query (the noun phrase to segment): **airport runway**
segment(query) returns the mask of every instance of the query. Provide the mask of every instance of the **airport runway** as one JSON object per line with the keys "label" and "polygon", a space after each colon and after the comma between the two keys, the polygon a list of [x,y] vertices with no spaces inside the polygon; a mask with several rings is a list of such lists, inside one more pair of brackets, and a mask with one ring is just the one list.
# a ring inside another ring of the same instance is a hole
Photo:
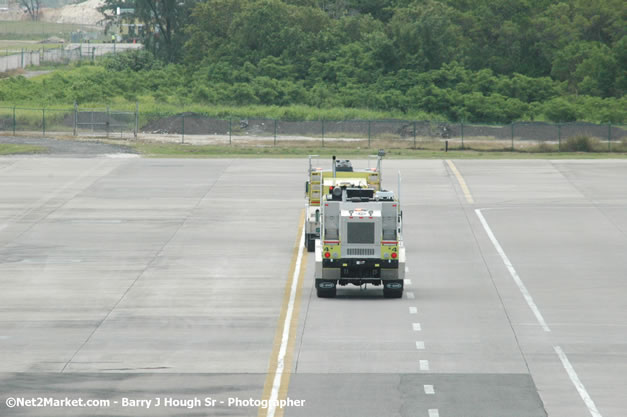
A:
{"label": "airport runway", "polygon": [[[302,271],[302,287],[295,293],[294,312],[280,394],[306,403],[277,411],[276,416],[615,417],[627,415],[627,256],[627,161],[465,160],[448,162],[440,160],[384,161],[382,182],[395,190],[397,170],[403,175],[402,199],[408,271],[404,299],[384,300],[377,288],[346,287],[335,299],[318,299],[313,288],[313,257],[305,252],[299,269],[297,261],[306,166],[305,160],[235,159],[164,159],[43,157],[0,157],[0,416],[267,416],[267,411],[245,401],[267,399],[286,314],[286,291]],[[110,405],[97,407],[8,407],[6,399],[34,397],[108,400]]]}

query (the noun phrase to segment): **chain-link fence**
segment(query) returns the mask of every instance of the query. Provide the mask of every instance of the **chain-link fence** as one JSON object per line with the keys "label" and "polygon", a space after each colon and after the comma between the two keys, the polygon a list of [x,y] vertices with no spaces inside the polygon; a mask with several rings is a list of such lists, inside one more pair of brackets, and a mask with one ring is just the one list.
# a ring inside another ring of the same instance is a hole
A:
{"label": "chain-link fence", "polygon": [[0,107],[0,133],[9,134],[90,136],[175,143],[248,145],[259,146],[287,146],[375,148],[400,148],[434,150],[522,151],[527,152],[594,151],[627,152],[627,129],[626,125],[584,123],[580,122],[555,124],[543,122],[518,122],[506,125],[474,124],[431,121],[390,120],[302,121],[255,118],[212,118],[197,113],[185,112],[173,115],[141,113],[138,106],[133,110],[121,110],[108,108],[84,108],[75,106],[68,109],[36,109],[16,107]]}
{"label": "chain-link fence", "polygon": [[47,136],[87,136],[127,139],[137,138],[137,111],[129,111],[111,110],[110,108],[86,109],[76,106],[71,109],[7,107],[0,107],[0,134],[25,135],[36,137]]}
{"label": "chain-link fence", "polygon": [[142,122],[138,127],[139,137],[148,140],[197,144],[284,145],[295,146],[402,148],[441,150],[469,149],[485,151],[524,151],[528,152],[571,151],[627,151],[627,128],[623,125],[579,123],[518,122],[506,125],[473,124],[426,121],[389,120],[311,121],[296,121],[255,118],[237,118],[219,119],[188,112],[170,116],[143,114],[141,118]]}

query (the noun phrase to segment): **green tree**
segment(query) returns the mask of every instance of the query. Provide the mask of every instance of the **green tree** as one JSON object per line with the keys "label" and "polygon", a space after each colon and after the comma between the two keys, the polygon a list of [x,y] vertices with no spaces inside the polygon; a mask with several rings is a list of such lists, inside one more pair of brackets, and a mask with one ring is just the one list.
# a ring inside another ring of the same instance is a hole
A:
{"label": "green tree", "polygon": [[408,7],[396,9],[394,15],[387,26],[390,36],[399,52],[400,60],[400,67],[421,70],[437,69],[443,64],[457,59],[461,54],[461,47],[464,43],[461,30],[452,20],[453,10],[438,1],[427,0],[423,3],[414,3]]}
{"label": "green tree", "polygon": [[617,71],[617,62],[609,47],[599,42],[573,42],[557,53],[553,61],[552,74],[556,79],[567,82],[571,92],[603,96],[607,97],[613,95]]}
{"label": "green tree", "polygon": [[[185,33],[184,29],[187,24],[193,7],[199,2],[195,0],[104,0],[104,4],[99,9],[104,15],[109,25],[118,23],[122,20],[134,21],[137,19],[143,23],[143,30],[142,41],[146,47],[159,57],[172,62],[180,58],[181,54],[181,48],[185,40]],[[118,8],[131,9],[132,13],[121,16],[116,15]]]}

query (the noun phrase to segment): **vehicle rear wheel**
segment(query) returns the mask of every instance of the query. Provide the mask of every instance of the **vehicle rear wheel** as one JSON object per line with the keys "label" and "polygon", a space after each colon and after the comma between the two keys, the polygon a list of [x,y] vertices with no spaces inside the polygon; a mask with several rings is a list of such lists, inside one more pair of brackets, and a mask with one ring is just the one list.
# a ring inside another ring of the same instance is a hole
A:
{"label": "vehicle rear wheel", "polygon": [[314,252],[315,250],[315,236],[311,234],[306,234],[305,238],[306,240],[307,251],[310,252]]}
{"label": "vehicle rear wheel", "polygon": [[402,287],[401,289],[392,289],[384,288],[383,290],[383,294],[385,298],[402,298],[403,291]]}
{"label": "vehicle rear wheel", "polygon": [[383,282],[383,294],[385,298],[402,298],[403,292],[403,280],[388,280]]}
{"label": "vehicle rear wheel", "polygon": [[316,284],[317,296],[320,298],[334,298],[336,295],[336,282],[332,280],[327,280],[317,279]]}
{"label": "vehicle rear wheel", "polygon": [[335,298],[336,296],[336,289],[335,287],[330,289],[325,289],[317,288],[317,294],[318,298]]}

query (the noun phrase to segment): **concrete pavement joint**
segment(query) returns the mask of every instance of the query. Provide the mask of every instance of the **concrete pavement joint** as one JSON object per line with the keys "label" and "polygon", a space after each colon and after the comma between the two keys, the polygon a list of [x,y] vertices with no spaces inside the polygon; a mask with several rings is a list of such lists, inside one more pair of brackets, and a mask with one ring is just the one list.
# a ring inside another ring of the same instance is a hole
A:
{"label": "concrete pavement joint", "polygon": [[[485,268],[497,296],[498,296],[501,306],[509,324],[512,333],[521,356],[523,359],[528,373],[531,374],[528,361],[521,346],[519,338],[515,330],[505,304],[489,267],[475,231],[467,213],[460,204],[469,229],[472,234],[473,238],[481,256]],[[492,208],[482,209],[483,210],[489,210]]]}
{"label": "concrete pavement joint", "polygon": [[[103,160],[98,164],[90,168],[56,190],[50,194],[40,199],[35,205],[12,217],[6,225],[1,230],[7,227],[12,223],[15,223],[21,221],[34,211],[43,207],[56,197],[56,196],[77,183],[84,178],[87,177],[102,166],[107,160]],[[76,196],[77,192],[65,200],[62,204],[55,207],[49,212],[31,224],[25,229],[13,238],[16,239],[20,237],[30,230],[41,221],[57,210],[65,205],[70,200]],[[90,187],[89,186],[79,191],[80,192],[84,191]],[[98,179],[104,176],[106,174],[101,174]],[[89,185],[91,186],[97,180],[95,180]],[[1,247],[5,247],[7,243]]]}
{"label": "concrete pavement joint", "polygon": [[[593,208],[597,209],[606,219],[611,224],[622,234],[627,237],[627,233],[622,229],[619,226],[603,209],[599,204],[586,196],[584,192],[569,179],[562,171],[562,170],[555,165],[554,161],[550,161],[550,163],[553,167],[580,195],[591,204]],[[622,208],[622,205],[617,207]]]}
{"label": "concrete pavement joint", "polygon": [[481,209],[475,209],[475,212],[479,219],[490,240],[494,246],[513,279],[533,313],[539,323],[545,332],[549,332],[551,331],[534,301],[532,297],[507,256],[492,231],[481,212]]}
{"label": "concrete pavement joint", "polygon": [[98,324],[65,364],[60,372],[63,373],[79,352],[84,348],[94,335],[100,328],[139,280],[160,256],[168,245],[178,233],[192,215],[195,210],[209,194],[215,185],[220,179],[224,173],[228,169],[228,165],[220,174],[216,180],[211,184],[207,190],[199,200],[193,209],[191,209],[185,218],[178,227],[161,247],[142,271],[138,275],[124,292],[121,296],[105,316]]}
{"label": "concrete pavement joint", "polygon": [[560,346],[554,346],[554,349],[567,373],[571,381],[577,390],[580,396],[584,402],[590,413],[594,417],[602,417],[601,413],[597,409],[595,404],[589,395],[585,387],[579,378],[577,374],[572,365],[568,359],[566,355]]}

